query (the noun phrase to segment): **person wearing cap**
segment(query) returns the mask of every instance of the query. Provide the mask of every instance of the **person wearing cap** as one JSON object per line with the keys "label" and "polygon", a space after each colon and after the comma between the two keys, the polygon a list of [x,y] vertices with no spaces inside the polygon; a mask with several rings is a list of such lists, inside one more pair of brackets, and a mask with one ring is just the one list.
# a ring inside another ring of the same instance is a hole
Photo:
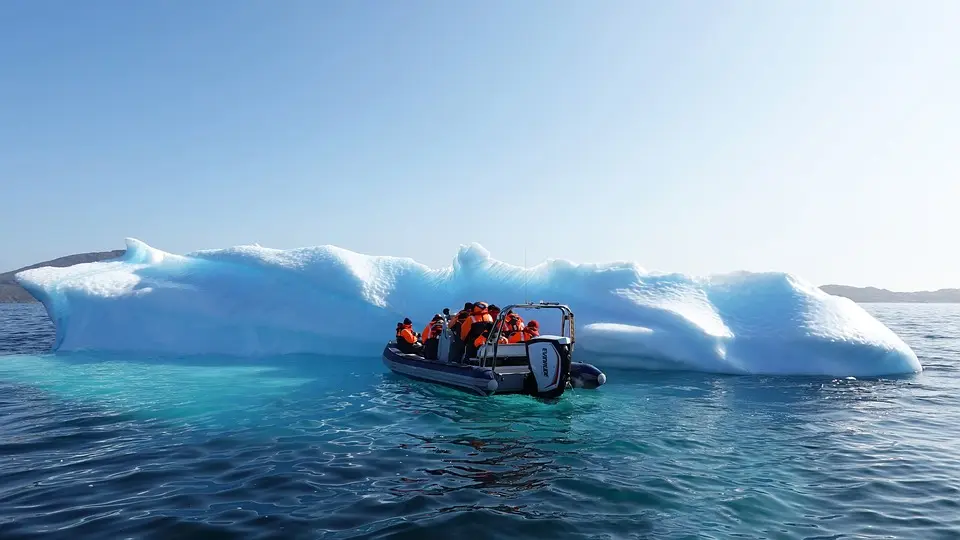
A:
{"label": "person wearing cap", "polygon": [[460,331],[464,322],[466,321],[473,307],[473,302],[465,302],[463,309],[459,311],[456,315],[449,320],[448,327],[451,331],[452,339],[449,340],[449,344],[448,355],[449,361],[459,362],[463,356],[466,344],[460,338]]}
{"label": "person wearing cap", "polygon": [[539,323],[535,320],[530,320],[525,326],[523,330],[523,340],[528,341],[534,338],[539,336]]}
{"label": "person wearing cap", "polygon": [[455,317],[451,318],[448,327],[455,332],[453,334],[459,336],[459,331],[463,323],[468,317],[474,306],[472,302],[466,302],[463,309],[458,312]]}
{"label": "person wearing cap", "polygon": [[505,316],[505,319],[511,319],[511,318],[522,324],[524,323],[524,319],[517,313],[516,313],[512,309],[508,310]]}
{"label": "person wearing cap", "polygon": [[519,343],[524,341],[524,325],[519,316],[512,312],[510,312],[505,316],[504,323],[505,327],[503,333],[507,338],[509,343]]}
{"label": "person wearing cap", "polygon": [[443,330],[443,318],[437,313],[424,330],[422,334],[423,352],[424,358],[430,360],[436,360],[438,357],[439,339]]}
{"label": "person wearing cap", "polygon": [[442,316],[439,314],[435,314],[429,323],[426,325],[421,333],[421,338],[424,343],[431,338],[432,334],[432,330],[438,321],[441,321],[442,325]]}
{"label": "person wearing cap", "polygon": [[422,344],[418,342],[417,338],[412,329],[412,321],[406,317],[402,323],[398,323],[397,330],[397,345],[399,350],[406,354],[421,354],[422,350]]}
{"label": "person wearing cap", "polygon": [[476,302],[470,315],[463,323],[460,330],[460,336],[462,341],[469,345],[481,334],[484,328],[481,323],[490,322],[492,324],[493,320],[488,311],[488,305],[484,302]]}

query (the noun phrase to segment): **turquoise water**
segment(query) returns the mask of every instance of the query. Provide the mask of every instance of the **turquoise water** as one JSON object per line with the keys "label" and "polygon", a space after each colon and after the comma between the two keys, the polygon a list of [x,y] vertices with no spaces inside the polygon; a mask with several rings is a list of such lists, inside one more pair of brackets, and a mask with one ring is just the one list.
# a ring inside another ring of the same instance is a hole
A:
{"label": "turquoise water", "polygon": [[900,333],[919,355],[926,371],[916,376],[864,380],[719,376],[696,373],[608,371],[609,382],[599,390],[567,393],[559,403],[547,404],[520,396],[477,397],[389,375],[378,358],[287,357],[245,362],[228,358],[160,358],[45,354],[53,333],[39,306],[0,306],[0,538],[385,538],[960,538],[960,400],[957,396],[957,359],[960,346],[960,305],[867,305],[868,310]]}

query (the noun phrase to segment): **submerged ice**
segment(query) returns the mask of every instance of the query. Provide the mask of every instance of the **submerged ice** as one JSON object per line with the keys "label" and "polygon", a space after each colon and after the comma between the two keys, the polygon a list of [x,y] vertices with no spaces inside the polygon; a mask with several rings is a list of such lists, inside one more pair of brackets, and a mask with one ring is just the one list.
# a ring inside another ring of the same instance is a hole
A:
{"label": "submerged ice", "polygon": [[[127,252],[119,259],[60,268],[44,267],[21,272],[16,279],[44,304],[56,327],[55,349],[63,351],[91,350],[186,354],[270,355],[304,353],[347,355],[378,355],[401,319],[409,316],[419,328],[445,306],[455,311],[467,301],[482,300],[502,306],[527,299],[564,302],[576,313],[578,358],[601,367],[695,370],[720,373],[870,376],[917,372],[922,369],[914,352],[893,332],[852,301],[827,294],[793,275],[781,273],[737,273],[702,277],[648,272],[633,263],[577,264],[555,259],[527,269],[497,261],[478,244],[462,247],[449,268],[432,269],[407,258],[363,255],[332,246],[284,250],[245,246],[175,255],[127,238]],[[551,320],[539,321],[549,333]]]}

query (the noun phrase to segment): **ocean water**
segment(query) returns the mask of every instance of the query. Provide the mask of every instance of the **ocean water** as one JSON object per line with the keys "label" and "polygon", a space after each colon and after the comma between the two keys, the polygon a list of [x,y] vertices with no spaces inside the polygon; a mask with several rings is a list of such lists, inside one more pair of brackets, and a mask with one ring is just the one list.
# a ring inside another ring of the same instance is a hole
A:
{"label": "ocean water", "polygon": [[608,371],[609,382],[599,390],[567,393],[559,403],[549,404],[518,396],[478,397],[395,377],[375,358],[286,357],[247,361],[219,357],[179,358],[47,354],[54,333],[40,305],[0,305],[0,538],[465,538],[902,538],[919,539],[960,538],[960,385],[956,376],[960,346],[960,305],[865,305],[917,350],[926,371],[914,376],[861,380],[800,377],[748,377],[685,373]]}

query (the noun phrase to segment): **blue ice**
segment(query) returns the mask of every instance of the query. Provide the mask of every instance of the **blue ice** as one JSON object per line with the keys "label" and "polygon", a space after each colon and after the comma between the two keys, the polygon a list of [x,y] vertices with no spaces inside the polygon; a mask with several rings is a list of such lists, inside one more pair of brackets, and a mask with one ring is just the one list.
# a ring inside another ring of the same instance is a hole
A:
{"label": "blue ice", "polygon": [[44,267],[21,272],[16,279],[44,304],[56,327],[55,350],[256,356],[305,353],[344,356],[377,356],[393,334],[396,322],[409,315],[419,327],[445,306],[455,312],[466,301],[483,300],[501,305],[528,300],[558,301],[570,305],[577,317],[577,357],[602,368],[673,369],[736,374],[871,376],[913,373],[923,370],[917,356],[903,340],[850,299],[832,296],[792,274],[740,272],[702,277],[646,271],[635,263],[576,264],[563,260],[550,260],[528,269],[496,261],[480,244],[462,246],[449,267],[432,269],[407,258],[364,255],[333,246],[280,250],[256,246],[241,246],[176,255],[157,249],[130,237],[123,258],[62,268]]}

